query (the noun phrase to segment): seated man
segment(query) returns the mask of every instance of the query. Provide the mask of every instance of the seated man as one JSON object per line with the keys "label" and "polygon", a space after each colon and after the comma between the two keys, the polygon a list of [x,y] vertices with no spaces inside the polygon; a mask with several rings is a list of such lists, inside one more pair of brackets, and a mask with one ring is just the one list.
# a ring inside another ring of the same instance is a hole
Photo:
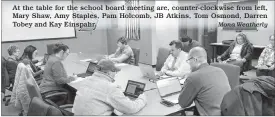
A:
{"label": "seated man", "polygon": [[128,45],[127,44],[127,40],[123,37],[119,38],[117,41],[117,45],[118,47],[115,53],[110,55],[108,58],[112,61],[114,62],[121,63],[133,64],[134,66],[135,57],[134,59],[134,54],[130,46]]}
{"label": "seated man", "polygon": [[87,116],[96,115],[112,115],[114,109],[118,110],[118,111],[126,114],[130,114],[135,113],[141,110],[146,104],[146,99],[144,94],[139,95],[139,97],[134,100],[132,100],[125,96],[122,90],[118,85],[114,84],[115,79],[114,79],[116,74],[120,69],[116,67],[115,66],[113,62],[107,59],[103,59],[98,62],[99,69],[90,77],[89,77],[78,83],[81,83],[80,88],[78,88],[77,95],[76,95],[73,107],[73,111],[74,115],[83,115]]}
{"label": "seated man", "polygon": [[194,101],[199,114],[203,116],[208,116],[206,115],[214,116],[221,115],[221,111],[220,107],[223,97],[227,92],[231,90],[228,79],[225,73],[222,69],[216,67],[210,66],[207,62],[207,55],[206,50],[200,47],[196,47],[192,49],[191,49],[188,56],[189,59],[187,61],[190,65],[192,72],[188,76],[185,82],[182,90],[180,95],[178,99],[179,101],[179,105],[183,108],[185,108],[191,105],[193,101]]}
{"label": "seated man", "polygon": [[190,73],[190,67],[188,63],[186,62],[188,53],[182,51],[181,49],[182,47],[182,43],[179,41],[174,40],[169,44],[171,48],[171,53],[166,60],[163,67],[162,68],[158,75],[160,76],[165,75],[171,76],[182,77]]}

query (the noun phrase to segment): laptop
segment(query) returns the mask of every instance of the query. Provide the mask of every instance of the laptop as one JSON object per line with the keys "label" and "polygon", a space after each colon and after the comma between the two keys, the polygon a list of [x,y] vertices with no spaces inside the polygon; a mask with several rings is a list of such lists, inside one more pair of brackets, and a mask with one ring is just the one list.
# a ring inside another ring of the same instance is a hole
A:
{"label": "laptop", "polygon": [[83,73],[77,74],[77,77],[80,77],[84,78],[89,76],[93,76],[91,75],[93,74],[96,69],[97,71],[98,66],[97,68],[97,63],[91,62],[90,61],[87,69],[85,73]]}
{"label": "laptop", "polygon": [[145,88],[145,83],[138,82],[136,81],[128,80],[128,82],[125,90],[124,95],[130,98],[130,99],[134,99],[138,98],[138,97],[142,92],[143,94],[143,92]]}
{"label": "laptop", "polygon": [[157,81],[156,82],[156,83],[160,96],[162,99],[163,100],[170,102],[174,104],[178,104],[178,98],[180,94],[182,88],[178,78],[176,77],[170,77],[172,78],[161,79]]}

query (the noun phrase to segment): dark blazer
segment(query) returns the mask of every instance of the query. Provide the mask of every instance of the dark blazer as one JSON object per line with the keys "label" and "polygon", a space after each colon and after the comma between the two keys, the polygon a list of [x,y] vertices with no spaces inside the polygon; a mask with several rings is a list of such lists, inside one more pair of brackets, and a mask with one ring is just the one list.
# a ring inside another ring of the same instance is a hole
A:
{"label": "dark blazer", "polygon": [[[240,53],[241,58],[245,58],[246,60],[246,62],[244,63],[241,71],[246,71],[250,69],[252,60],[253,49],[253,45],[250,43],[246,44],[244,44],[241,50],[241,55]],[[233,42],[227,50],[221,55],[221,59],[223,60],[227,60],[226,59],[230,58],[230,54],[231,54],[236,44],[236,42]]]}

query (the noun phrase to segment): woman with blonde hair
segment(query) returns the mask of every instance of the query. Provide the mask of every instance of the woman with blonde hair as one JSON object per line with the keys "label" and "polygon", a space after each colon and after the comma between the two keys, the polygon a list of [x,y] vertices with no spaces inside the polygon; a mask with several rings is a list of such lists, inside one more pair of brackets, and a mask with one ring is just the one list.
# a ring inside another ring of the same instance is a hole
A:
{"label": "woman with blonde hair", "polygon": [[242,33],[238,33],[235,40],[230,46],[222,55],[217,58],[219,62],[222,62],[232,64],[239,66],[240,66],[241,70],[241,72],[242,74],[244,70],[245,71],[249,69],[253,51],[253,46],[247,38],[247,36],[246,35]]}

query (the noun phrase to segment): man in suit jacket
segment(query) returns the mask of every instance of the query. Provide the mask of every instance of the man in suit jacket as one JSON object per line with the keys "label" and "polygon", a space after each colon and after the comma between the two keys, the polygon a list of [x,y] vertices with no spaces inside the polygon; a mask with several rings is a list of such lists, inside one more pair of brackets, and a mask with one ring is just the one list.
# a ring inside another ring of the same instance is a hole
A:
{"label": "man in suit jacket", "polygon": [[190,106],[192,103],[194,101],[199,114],[204,116],[211,115],[221,115],[221,112],[220,105],[225,94],[226,93],[231,90],[228,79],[225,73],[222,69],[216,67],[210,66],[207,62],[207,55],[206,50],[200,47],[196,47],[192,49],[191,49],[189,53],[187,61],[190,65],[192,71],[188,76],[184,84],[184,86],[178,99],[179,101],[179,105],[184,108]]}

